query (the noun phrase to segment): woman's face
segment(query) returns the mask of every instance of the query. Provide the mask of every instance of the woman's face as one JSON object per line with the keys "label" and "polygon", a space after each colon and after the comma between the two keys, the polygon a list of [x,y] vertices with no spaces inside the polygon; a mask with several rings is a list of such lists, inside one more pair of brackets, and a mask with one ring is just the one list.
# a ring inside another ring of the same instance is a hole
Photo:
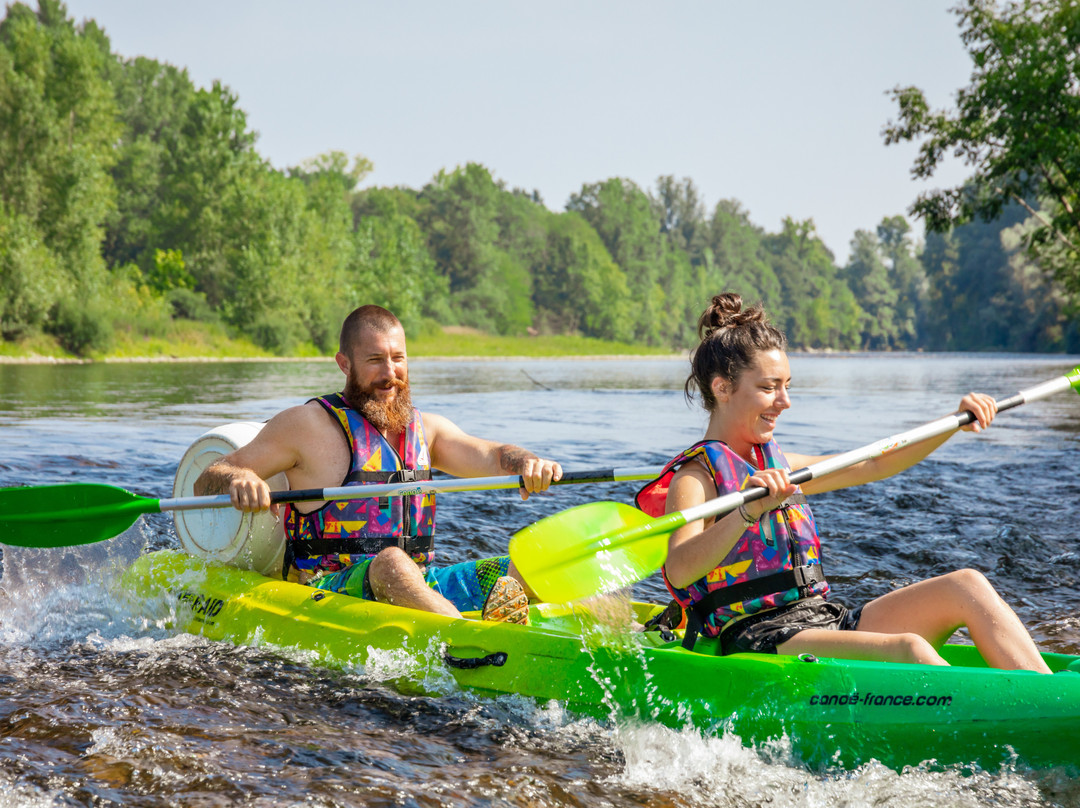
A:
{"label": "woman's face", "polygon": [[764,443],[771,439],[780,414],[791,406],[788,391],[791,381],[789,362],[783,350],[759,351],[753,364],[742,373],[734,389],[729,381],[718,377],[713,380],[713,391],[717,401],[717,414],[721,416],[724,431],[727,436],[723,438],[734,450],[741,453],[754,444]]}

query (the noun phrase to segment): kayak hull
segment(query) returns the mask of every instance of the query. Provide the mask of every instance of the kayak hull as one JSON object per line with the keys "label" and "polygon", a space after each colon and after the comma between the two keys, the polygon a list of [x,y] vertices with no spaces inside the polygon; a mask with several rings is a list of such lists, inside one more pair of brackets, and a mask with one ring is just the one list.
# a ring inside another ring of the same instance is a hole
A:
{"label": "kayak hull", "polygon": [[[140,557],[124,575],[123,588],[148,609],[156,602],[174,616],[174,627],[215,640],[303,649],[330,666],[381,664],[387,653],[402,655],[414,664],[394,685],[415,692],[437,692],[430,683],[451,676],[461,687],[484,695],[521,694],[541,701],[556,700],[573,711],[605,719],[636,719],[679,728],[691,726],[710,734],[732,732],[748,745],[786,749],[801,763],[814,768],[853,768],[874,759],[897,770],[910,765],[977,765],[988,769],[1009,763],[1038,768],[1075,765],[1080,759],[1080,657],[1045,654],[1054,675],[988,669],[973,646],[948,645],[943,651],[952,668],[757,654],[715,655],[715,643],[699,642],[694,652],[660,639],[655,632],[603,631],[568,607],[541,604],[532,606],[530,627],[450,618],[331,593],[208,562],[169,550]],[[661,607],[633,603],[636,619],[642,620]]]}

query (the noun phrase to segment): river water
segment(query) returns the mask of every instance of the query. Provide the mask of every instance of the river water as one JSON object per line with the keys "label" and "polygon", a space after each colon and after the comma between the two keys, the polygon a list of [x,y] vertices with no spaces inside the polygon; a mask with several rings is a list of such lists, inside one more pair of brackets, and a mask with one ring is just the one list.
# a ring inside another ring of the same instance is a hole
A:
{"label": "river water", "polygon": [[[145,517],[131,530],[110,542],[52,551],[4,550],[0,595],[0,806],[834,806],[1080,805],[1078,770],[1034,772],[1015,766],[992,771],[924,766],[897,773],[875,764],[850,771],[808,771],[778,749],[751,751],[734,739],[646,725],[587,720],[523,698],[484,699],[448,687],[440,698],[401,695],[391,687],[393,665],[330,671],[290,649],[238,648],[173,632],[148,620],[117,593],[115,583],[126,562],[145,550],[179,546],[169,514]],[[923,464],[887,481],[818,497],[813,503],[824,546],[824,561],[839,600],[856,604],[909,582],[964,566],[985,571],[1045,649],[1080,654],[1080,546],[1077,541],[1080,398],[1065,393],[1003,414],[987,434],[956,436]],[[341,376],[332,362],[71,365],[0,365],[0,486],[82,482],[109,483],[148,497],[169,497],[178,459],[200,433],[227,421],[263,419],[312,395],[339,389]],[[414,400],[422,409],[443,413],[473,434],[522,445],[561,461],[567,470],[657,465],[701,436],[705,415],[682,400],[686,360],[462,361],[412,361]],[[1080,358],[994,355],[794,355],[793,408],[782,416],[777,439],[789,450],[813,454],[853,448],[949,413],[972,388],[1002,397],[1068,371]],[[633,483],[566,487],[524,503],[510,491],[442,495],[439,500],[439,548],[446,561],[504,553],[511,532],[541,517],[592,499],[630,500]],[[655,575],[634,590],[641,599],[667,600]]]}

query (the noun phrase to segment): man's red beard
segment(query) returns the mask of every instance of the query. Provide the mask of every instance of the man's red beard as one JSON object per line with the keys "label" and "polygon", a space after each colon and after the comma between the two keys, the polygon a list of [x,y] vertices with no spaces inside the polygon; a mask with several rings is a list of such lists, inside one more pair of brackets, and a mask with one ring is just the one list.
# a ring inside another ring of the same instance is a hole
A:
{"label": "man's red beard", "polygon": [[413,413],[409,382],[405,380],[392,379],[390,383],[396,392],[387,400],[381,399],[375,394],[376,387],[372,386],[363,388],[350,377],[346,383],[343,393],[345,399],[351,407],[362,414],[372,425],[385,434],[404,431],[412,419]]}

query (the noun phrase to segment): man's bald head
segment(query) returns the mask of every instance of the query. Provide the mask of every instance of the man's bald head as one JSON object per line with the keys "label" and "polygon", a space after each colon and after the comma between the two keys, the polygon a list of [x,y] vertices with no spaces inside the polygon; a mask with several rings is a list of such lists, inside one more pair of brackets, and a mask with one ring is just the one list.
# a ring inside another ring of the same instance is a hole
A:
{"label": "man's bald head", "polygon": [[362,306],[354,310],[345,320],[341,329],[339,341],[339,350],[347,356],[351,355],[352,351],[360,341],[362,333],[369,329],[379,333],[385,333],[395,328],[402,328],[400,321],[392,312],[380,306],[371,304]]}

